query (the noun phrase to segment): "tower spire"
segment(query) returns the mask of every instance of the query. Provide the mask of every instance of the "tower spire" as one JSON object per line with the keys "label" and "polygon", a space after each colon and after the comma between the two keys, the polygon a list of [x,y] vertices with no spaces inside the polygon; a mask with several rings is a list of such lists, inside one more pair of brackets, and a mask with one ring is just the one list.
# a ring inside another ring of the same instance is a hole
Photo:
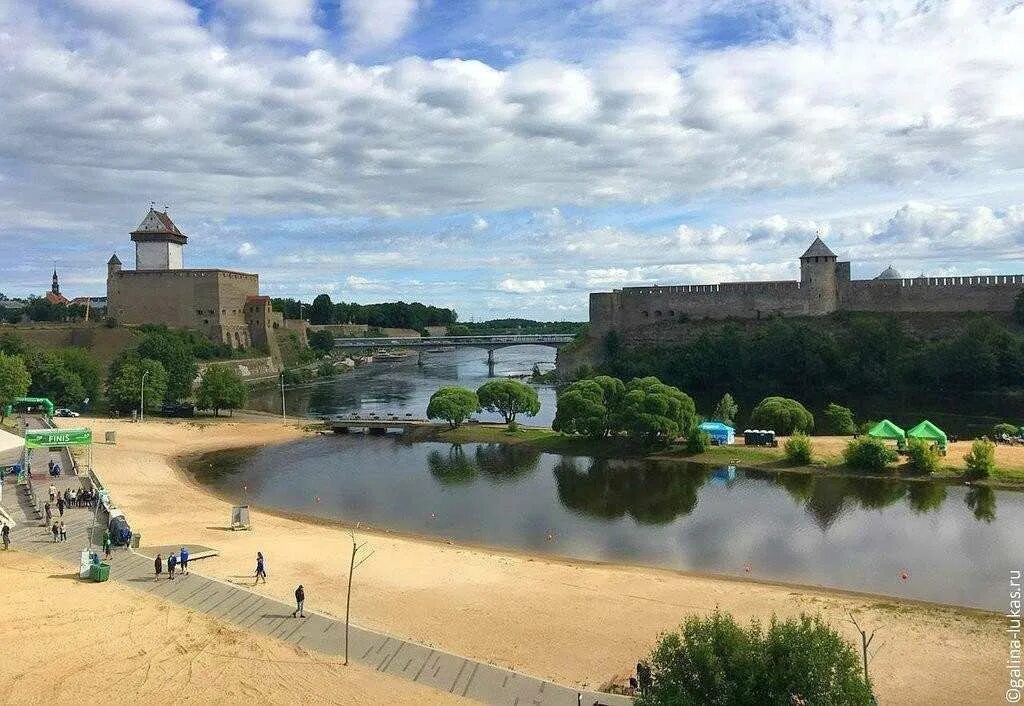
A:
{"label": "tower spire", "polygon": [[56,295],[60,295],[60,291],[58,275],[54,266],[52,278],[51,292]]}

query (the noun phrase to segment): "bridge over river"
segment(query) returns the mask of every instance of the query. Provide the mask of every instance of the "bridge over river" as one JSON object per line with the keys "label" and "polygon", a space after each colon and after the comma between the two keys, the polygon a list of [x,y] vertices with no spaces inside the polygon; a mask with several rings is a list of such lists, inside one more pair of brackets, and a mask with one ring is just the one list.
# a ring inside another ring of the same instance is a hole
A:
{"label": "bridge over river", "polygon": [[433,349],[459,347],[487,349],[489,369],[494,367],[494,351],[501,348],[528,345],[537,345],[557,348],[574,341],[574,334],[524,334],[522,335],[486,335],[446,336],[415,338],[374,338],[370,337],[354,338],[335,337],[334,347],[344,349],[363,349],[367,348],[382,349],[396,348],[411,349]]}

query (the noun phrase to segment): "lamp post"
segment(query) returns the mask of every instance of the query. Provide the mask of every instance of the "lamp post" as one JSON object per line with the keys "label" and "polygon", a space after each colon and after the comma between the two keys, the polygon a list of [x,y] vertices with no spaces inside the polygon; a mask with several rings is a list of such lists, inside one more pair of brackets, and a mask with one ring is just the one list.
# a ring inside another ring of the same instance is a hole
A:
{"label": "lamp post", "polygon": [[140,422],[144,422],[144,397],[145,379],[148,374],[149,370],[144,370],[141,380],[140,401]]}
{"label": "lamp post", "polygon": [[281,401],[282,420],[286,419],[285,394],[284,370],[282,370],[280,374]]}

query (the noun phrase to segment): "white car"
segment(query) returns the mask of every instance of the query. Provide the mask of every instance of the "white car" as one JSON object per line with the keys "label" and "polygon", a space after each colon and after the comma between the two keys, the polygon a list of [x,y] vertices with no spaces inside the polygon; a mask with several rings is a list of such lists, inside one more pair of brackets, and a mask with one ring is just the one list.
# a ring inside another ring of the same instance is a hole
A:
{"label": "white car", "polygon": [[74,411],[67,408],[59,408],[54,411],[54,416],[59,417],[78,417],[81,415],[79,413]]}

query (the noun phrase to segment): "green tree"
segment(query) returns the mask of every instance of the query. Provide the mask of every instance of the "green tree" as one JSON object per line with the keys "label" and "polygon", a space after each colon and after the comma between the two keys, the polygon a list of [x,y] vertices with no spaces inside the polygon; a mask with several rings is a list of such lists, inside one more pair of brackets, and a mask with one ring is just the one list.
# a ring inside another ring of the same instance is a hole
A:
{"label": "green tree", "polygon": [[650,657],[651,682],[643,685],[636,700],[637,706],[700,706],[706,704],[737,706],[761,706],[767,704],[790,704],[791,695],[797,695],[809,704],[867,706],[873,702],[869,685],[864,681],[857,652],[839,633],[818,616],[804,615],[782,621],[773,616],[766,631],[756,620],[745,630],[728,614],[717,611],[707,617],[689,616],[678,632],[663,634]]}
{"label": "green tree", "polygon": [[308,343],[310,348],[321,355],[329,353],[334,347],[334,336],[329,331],[323,330],[310,330],[307,334]]}
{"label": "green tree", "polygon": [[856,468],[873,471],[884,471],[889,464],[895,462],[898,458],[898,454],[881,440],[865,436],[852,439],[846,446],[843,451],[844,460],[847,465]]}
{"label": "green tree", "polygon": [[989,476],[996,470],[995,455],[995,444],[985,437],[975,440],[972,444],[971,451],[964,456],[965,462],[969,473],[973,476],[979,478],[984,478]]}
{"label": "green tree", "polygon": [[1016,322],[1020,324],[1024,324],[1024,291],[1020,291],[1014,299],[1013,308],[1013,317]]}
{"label": "green tree", "polygon": [[334,306],[329,295],[325,294],[321,294],[316,296],[308,310],[308,319],[311,324],[318,325],[324,325],[334,323]]}
{"label": "green tree", "polygon": [[78,376],[84,391],[84,396],[94,401],[99,395],[102,379],[102,370],[99,360],[86,349],[77,347],[55,349],[55,354],[60,361],[68,370]]}
{"label": "green tree", "polygon": [[751,412],[750,423],[753,427],[773,430],[777,433],[785,435],[791,434],[795,431],[810,432],[814,426],[814,419],[812,414],[801,404],[795,400],[783,397],[771,396],[763,399]]}
{"label": "green tree", "polygon": [[693,454],[699,454],[708,451],[711,446],[712,439],[708,433],[696,427],[687,434],[685,447],[688,453]]}
{"label": "green tree", "polygon": [[146,332],[136,346],[134,352],[139,358],[159,361],[167,376],[166,386],[161,400],[169,404],[190,396],[197,373],[196,359],[193,351],[184,338],[173,331],[165,329],[159,329]]}
{"label": "green tree", "polygon": [[650,445],[669,443],[680,435],[689,435],[697,426],[696,408],[692,399],[677,388],[665,384],[654,377],[632,379],[626,386],[618,424],[631,439],[641,444]]}
{"label": "green tree", "polygon": [[513,424],[520,413],[533,417],[540,411],[540,401],[536,390],[530,386],[515,380],[504,378],[489,381],[480,386],[477,391],[478,400],[481,408],[488,411],[499,413],[507,424]]}
{"label": "green tree", "polygon": [[429,401],[427,409],[427,417],[431,419],[442,419],[448,423],[451,428],[455,428],[461,424],[480,408],[480,402],[476,393],[471,390],[456,386],[443,386],[433,393]]}
{"label": "green tree", "polygon": [[6,407],[12,403],[14,399],[26,396],[30,386],[31,380],[29,372],[22,357],[15,355],[7,355],[0,352],[0,422],[5,418]]}
{"label": "green tree", "polygon": [[201,380],[196,397],[198,407],[202,409],[214,409],[215,415],[219,415],[220,409],[232,410],[241,408],[247,400],[248,391],[246,386],[235,370],[227,366],[219,365],[211,365],[206,370]]}
{"label": "green tree", "polygon": [[76,406],[82,403],[86,395],[86,391],[78,374],[67,366],[57,352],[52,350],[34,349],[27,354],[26,364],[32,380],[29,390],[30,396],[48,398],[58,405]]}
{"label": "green tree", "polygon": [[784,444],[784,450],[786,459],[790,464],[802,466],[811,465],[813,458],[813,447],[809,437],[803,433],[797,432],[792,435]]}
{"label": "green tree", "polygon": [[600,438],[608,436],[615,431],[625,390],[625,386],[621,380],[608,376],[597,377],[580,380],[569,385],[558,395],[556,413],[552,426],[554,430],[569,434],[578,434],[594,438]]}
{"label": "green tree", "polygon": [[143,388],[143,378],[145,374],[145,410],[155,410],[160,408],[165,398],[168,382],[168,375],[160,361],[148,359],[142,359],[136,356],[121,357],[113,363],[108,376],[106,392],[110,407],[125,413],[138,408]]}
{"label": "green tree", "polygon": [[734,426],[736,417],[738,410],[738,406],[732,397],[729,393],[725,393],[722,397],[716,404],[712,413],[711,418],[713,420],[719,421],[730,426]]}
{"label": "green tree", "polygon": [[855,434],[857,430],[853,412],[848,408],[839,405],[835,403],[829,403],[823,411],[823,415],[826,429],[830,432],[837,435],[847,436]]}
{"label": "green tree", "polygon": [[907,450],[908,462],[909,467],[915,470],[925,473],[932,473],[940,469],[941,463],[941,456],[939,451],[932,442],[927,441],[923,439],[911,438],[908,442]]}
{"label": "green tree", "polygon": [[993,428],[993,435],[998,438],[1003,435],[1013,437],[1019,436],[1019,427],[1012,424],[1003,422],[995,424]]}

